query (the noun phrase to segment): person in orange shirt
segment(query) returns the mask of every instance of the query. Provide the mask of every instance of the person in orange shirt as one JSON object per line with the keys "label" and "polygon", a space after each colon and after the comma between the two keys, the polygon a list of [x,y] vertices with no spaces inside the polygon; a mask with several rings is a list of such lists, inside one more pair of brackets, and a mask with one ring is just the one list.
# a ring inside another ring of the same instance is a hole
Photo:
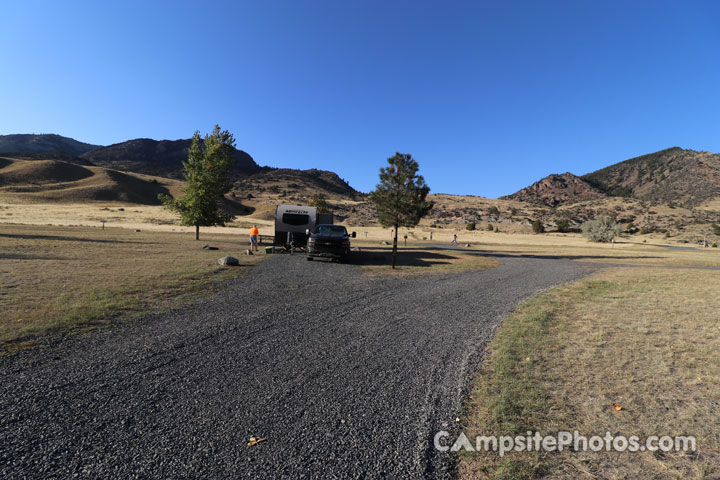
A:
{"label": "person in orange shirt", "polygon": [[258,251],[258,239],[259,231],[257,227],[257,225],[253,225],[253,226],[250,230],[250,238],[251,250]]}

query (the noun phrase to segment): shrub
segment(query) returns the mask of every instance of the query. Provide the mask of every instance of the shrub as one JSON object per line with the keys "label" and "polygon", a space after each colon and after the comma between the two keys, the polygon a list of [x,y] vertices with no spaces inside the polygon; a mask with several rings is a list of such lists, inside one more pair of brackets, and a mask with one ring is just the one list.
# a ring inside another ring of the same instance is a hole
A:
{"label": "shrub", "polygon": [[645,225],[640,229],[640,233],[643,234],[648,234],[652,233],[656,231],[656,227],[653,225]]}
{"label": "shrub", "polygon": [[712,248],[718,248],[718,244],[717,242],[712,244]]}
{"label": "shrub", "polygon": [[499,227],[495,226],[494,232],[497,233],[499,233],[500,232]]}
{"label": "shrub", "polygon": [[476,223],[474,222],[470,222],[466,224],[466,230],[471,231],[477,230],[476,229]]}
{"label": "shrub", "polygon": [[487,229],[489,231],[493,231],[494,229],[493,225],[489,223],[488,222]]}
{"label": "shrub", "polygon": [[719,235],[720,237],[720,226],[717,224],[713,223],[712,225],[713,231],[715,235]]}
{"label": "shrub", "polygon": [[499,215],[500,213],[499,209],[495,206],[491,206],[488,210],[488,214],[493,215]]}
{"label": "shrub", "polygon": [[569,220],[565,218],[562,218],[557,220],[556,221],[557,232],[566,233],[570,231],[570,224]]}
{"label": "shrub", "polygon": [[308,204],[310,206],[316,207],[318,212],[325,214],[332,213],[329,203],[327,202],[327,198],[325,194],[321,193],[314,195]]}
{"label": "shrub", "polygon": [[545,228],[543,224],[540,220],[535,220],[532,224],[532,228],[534,233],[536,234],[543,233],[545,232]]}
{"label": "shrub", "polygon": [[620,234],[620,226],[613,218],[607,215],[600,215],[595,218],[587,221],[583,223],[581,228],[584,236],[590,240],[596,242],[611,242],[614,238]]}
{"label": "shrub", "polygon": [[515,216],[516,214],[517,216],[518,212],[517,208],[512,208],[511,211],[511,215]]}

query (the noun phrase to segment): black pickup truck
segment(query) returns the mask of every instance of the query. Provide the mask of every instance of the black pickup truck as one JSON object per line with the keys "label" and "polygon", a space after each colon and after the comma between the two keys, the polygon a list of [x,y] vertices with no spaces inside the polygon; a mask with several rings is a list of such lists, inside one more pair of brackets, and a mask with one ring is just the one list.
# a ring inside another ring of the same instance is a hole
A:
{"label": "black pickup truck", "polygon": [[316,226],[313,232],[306,232],[310,235],[307,244],[307,260],[311,261],[316,257],[323,257],[345,262],[350,253],[350,238],[356,238],[356,232],[349,234],[344,226],[329,224],[321,224]]}

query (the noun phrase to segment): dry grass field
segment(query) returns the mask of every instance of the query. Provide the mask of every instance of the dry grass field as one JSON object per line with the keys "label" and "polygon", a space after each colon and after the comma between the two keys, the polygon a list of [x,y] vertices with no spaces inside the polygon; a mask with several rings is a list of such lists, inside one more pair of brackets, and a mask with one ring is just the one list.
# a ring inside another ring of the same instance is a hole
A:
{"label": "dry grass field", "polygon": [[720,272],[714,271],[627,268],[607,270],[590,279],[559,287],[532,299],[504,322],[490,348],[491,353],[474,382],[463,420],[463,430],[471,440],[478,435],[524,435],[529,430],[551,435],[559,431],[578,431],[584,435],[636,435],[642,439],[652,435],[695,435],[698,452],[611,452],[513,453],[502,458],[492,453],[463,453],[460,465],[461,478],[496,478],[619,479],[623,478],[720,479],[720,348],[720,326],[717,322],[720,298],[716,293]]}
{"label": "dry grass field", "polygon": [[[221,280],[239,275],[263,256],[240,256],[247,245],[247,236],[202,233],[200,241],[195,241],[191,234],[140,231],[116,228],[80,227],[53,227],[1,224],[0,229],[0,308],[3,312],[0,322],[0,350],[9,351],[32,344],[44,336],[77,332],[108,324],[119,319],[125,320],[178,305],[213,291]],[[219,266],[217,260],[227,254],[240,259],[243,266],[234,268]],[[201,249],[206,244],[218,247],[215,251]]]}

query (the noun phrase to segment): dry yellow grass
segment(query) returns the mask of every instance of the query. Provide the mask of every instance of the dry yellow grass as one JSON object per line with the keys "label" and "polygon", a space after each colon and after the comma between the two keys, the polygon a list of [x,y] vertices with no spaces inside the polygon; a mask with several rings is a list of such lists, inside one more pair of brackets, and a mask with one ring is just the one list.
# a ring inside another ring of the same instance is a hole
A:
{"label": "dry yellow grass", "polygon": [[[441,248],[449,246],[454,233],[458,235],[458,244],[462,246],[469,243],[471,249],[492,251],[514,255],[528,255],[569,258],[577,260],[654,265],[699,266],[720,266],[720,248],[704,249],[649,236],[635,236],[625,239],[619,239],[615,245],[592,243],[579,234],[566,234],[552,233],[537,235],[524,233],[476,231],[447,228],[440,229],[421,224],[413,229],[400,228],[399,239],[402,246],[404,235],[408,235],[408,246],[415,247],[429,245]],[[100,226],[100,220],[107,220],[107,226],[167,232],[192,232],[192,227],[180,227],[178,217],[160,206],[148,206],[118,203],[98,202],[75,204],[21,204],[0,202],[0,223],[17,223],[37,225]],[[201,228],[201,233],[221,233],[246,235],[250,226],[257,224],[262,235],[274,235],[273,211],[268,205],[247,201],[248,206],[256,209],[254,215],[240,216],[226,227]],[[353,225],[352,221],[345,221],[348,230],[357,232],[357,243],[379,247],[382,241],[391,242],[391,230],[375,226],[363,226]],[[662,246],[681,246],[690,250],[668,250]]]}
{"label": "dry yellow grass", "polygon": [[[161,206],[141,205],[116,202],[60,203],[36,203],[28,204],[0,202],[0,224],[14,224],[56,226],[79,226],[94,227],[101,226],[100,220],[107,220],[106,226],[162,232],[194,232],[194,227],[181,227],[178,216]],[[218,233],[247,235],[251,225],[258,224],[261,235],[274,235],[273,222],[240,216],[226,227],[201,227],[201,233]]]}
{"label": "dry yellow grass", "polygon": [[[651,435],[694,435],[697,440],[697,453],[568,452],[545,454],[516,453],[502,460],[489,454],[475,453],[462,456],[461,478],[526,478],[595,479],[644,478],[701,479],[720,478],[720,350],[719,297],[716,292],[720,271],[645,269],[613,269],[591,279],[553,289],[528,303],[504,322],[492,347],[493,353],[475,381],[464,426],[468,436],[531,429],[547,434],[577,430],[586,436],[611,434],[644,437]],[[537,315],[544,315],[546,328],[535,328]],[[522,337],[533,327],[536,335]],[[623,406],[617,411],[612,404]]]}
{"label": "dry yellow grass", "polygon": [[[217,281],[241,274],[246,268],[219,267],[216,260],[225,255],[236,256],[246,266],[256,263],[262,256],[240,256],[241,251],[247,248],[247,236],[210,234],[203,234],[199,242],[190,234],[153,232],[108,228],[23,226],[0,224],[0,311],[0,349],[5,351],[26,345],[49,333],[66,333],[106,324],[120,316],[126,318],[162,309],[213,290]],[[204,244],[215,246],[220,250],[202,250]]]}

